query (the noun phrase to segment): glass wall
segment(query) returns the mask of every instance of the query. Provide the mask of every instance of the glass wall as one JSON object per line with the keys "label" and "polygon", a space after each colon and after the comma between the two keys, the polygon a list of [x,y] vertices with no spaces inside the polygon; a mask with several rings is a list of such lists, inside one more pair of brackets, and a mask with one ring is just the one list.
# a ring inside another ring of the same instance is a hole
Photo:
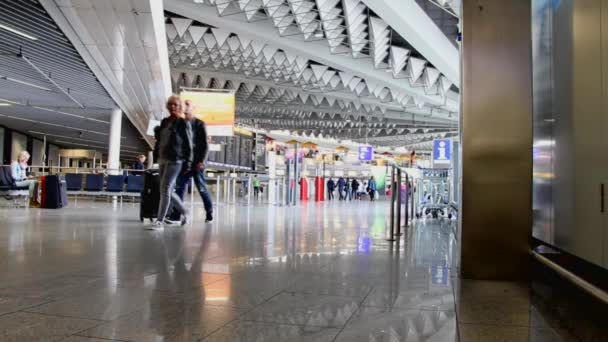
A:
{"label": "glass wall", "polygon": [[603,80],[608,78],[608,9],[602,6],[602,0],[580,1],[532,0],[532,14],[534,134],[533,152],[534,164],[533,183],[534,237],[595,264],[608,268],[608,224],[604,196],[608,188],[608,159],[602,155],[608,150],[608,138],[605,133],[608,127],[608,84]]}

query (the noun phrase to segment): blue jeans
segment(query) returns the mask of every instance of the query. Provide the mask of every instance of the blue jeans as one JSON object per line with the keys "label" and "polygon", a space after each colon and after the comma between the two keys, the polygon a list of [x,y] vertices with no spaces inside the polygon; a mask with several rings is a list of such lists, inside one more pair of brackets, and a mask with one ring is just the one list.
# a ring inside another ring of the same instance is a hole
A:
{"label": "blue jeans", "polygon": [[205,181],[204,170],[195,170],[185,174],[181,173],[178,177],[176,183],[175,193],[181,198],[183,198],[187,185],[191,178],[194,178],[194,182],[203,202],[205,210],[208,215],[211,215],[213,211],[212,200]]}

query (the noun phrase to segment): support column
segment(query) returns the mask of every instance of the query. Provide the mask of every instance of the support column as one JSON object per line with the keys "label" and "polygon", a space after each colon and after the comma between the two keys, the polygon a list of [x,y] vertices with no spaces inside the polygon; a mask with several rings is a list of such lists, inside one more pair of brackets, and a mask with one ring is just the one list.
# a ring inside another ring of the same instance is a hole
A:
{"label": "support column", "polygon": [[269,179],[270,179],[268,188],[269,196],[269,204],[274,205],[280,203],[280,198],[277,198],[276,193],[277,186],[276,181],[277,183],[276,166],[276,153],[273,151],[268,153],[268,159],[269,175]]}
{"label": "support column", "polygon": [[121,135],[122,113],[121,109],[113,109],[111,116],[110,125],[108,154],[107,167],[109,174],[118,174],[118,170],[120,167],[120,155]]}
{"label": "support column", "polygon": [[153,151],[148,151],[147,162],[147,168],[150,169],[153,167],[154,161],[154,155]]}
{"label": "support column", "polygon": [[478,279],[513,280],[528,278],[529,249],[532,225],[531,214],[532,153],[531,24],[531,0],[463,0],[462,85],[462,155],[463,169],[461,229],[461,274],[463,278]]}

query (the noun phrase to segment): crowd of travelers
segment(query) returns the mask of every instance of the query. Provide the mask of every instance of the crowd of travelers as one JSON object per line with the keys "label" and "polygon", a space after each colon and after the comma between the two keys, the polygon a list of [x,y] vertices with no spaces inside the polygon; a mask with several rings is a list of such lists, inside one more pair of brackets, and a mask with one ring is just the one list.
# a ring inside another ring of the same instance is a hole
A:
{"label": "crowd of travelers", "polygon": [[327,182],[327,200],[333,200],[335,190],[338,190],[338,198],[340,201],[361,200],[365,199],[365,196],[369,196],[369,200],[373,202],[377,199],[378,195],[376,181],[372,175],[369,180],[363,180],[359,181],[355,179],[339,177],[336,182],[332,177]]}

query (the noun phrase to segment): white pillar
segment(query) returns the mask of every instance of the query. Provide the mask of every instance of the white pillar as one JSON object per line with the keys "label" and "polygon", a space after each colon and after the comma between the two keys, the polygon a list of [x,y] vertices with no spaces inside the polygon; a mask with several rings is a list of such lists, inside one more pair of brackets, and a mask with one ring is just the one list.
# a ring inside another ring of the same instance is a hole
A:
{"label": "white pillar", "polygon": [[268,154],[267,163],[269,167],[269,184],[268,188],[269,198],[269,203],[272,205],[277,204],[278,198],[276,198],[276,176],[277,178],[276,171],[276,154],[274,151]]}
{"label": "white pillar", "polygon": [[153,156],[153,151],[149,151],[148,153],[147,162],[147,168],[150,169],[152,168],[154,163]]}
{"label": "white pillar", "polygon": [[118,170],[120,166],[120,153],[121,135],[122,113],[121,109],[113,109],[111,116],[110,125],[109,140],[109,144],[107,165],[108,173],[111,174],[118,174]]}

